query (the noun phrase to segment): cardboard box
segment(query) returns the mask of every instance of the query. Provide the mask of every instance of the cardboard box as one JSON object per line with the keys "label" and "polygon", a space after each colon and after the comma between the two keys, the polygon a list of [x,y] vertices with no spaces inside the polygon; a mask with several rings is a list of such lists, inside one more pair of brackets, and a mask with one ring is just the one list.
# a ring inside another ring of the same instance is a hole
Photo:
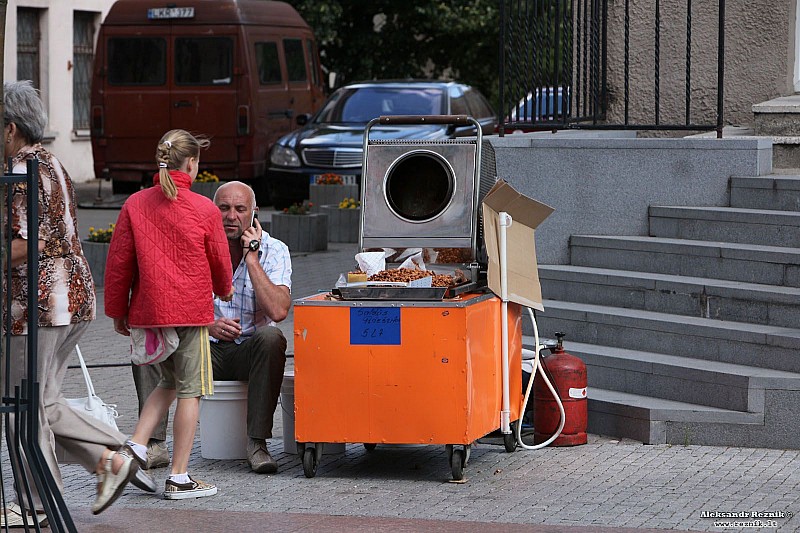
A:
{"label": "cardboard box", "polygon": [[523,195],[503,180],[499,180],[483,200],[482,207],[483,211],[484,239],[489,261],[488,268],[488,286],[496,295],[501,296],[499,238],[499,213],[506,212],[512,217],[512,224],[507,229],[506,261],[507,265],[507,300],[532,308],[543,311],[541,288],[538,273],[535,245],[535,230],[555,209]]}

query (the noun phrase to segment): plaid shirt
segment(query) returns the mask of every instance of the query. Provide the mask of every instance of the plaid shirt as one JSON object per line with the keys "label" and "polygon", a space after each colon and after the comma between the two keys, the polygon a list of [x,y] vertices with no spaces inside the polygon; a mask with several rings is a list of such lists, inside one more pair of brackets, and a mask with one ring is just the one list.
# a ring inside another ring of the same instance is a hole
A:
{"label": "plaid shirt", "polygon": [[[233,274],[234,296],[230,302],[224,302],[215,297],[214,303],[215,319],[222,317],[233,319],[239,318],[243,333],[234,341],[239,344],[253,335],[257,328],[276,324],[266,315],[264,310],[257,308],[254,289],[243,258]],[[283,285],[291,290],[291,276],[292,270],[289,249],[284,243],[271,237],[266,231],[262,231],[261,245],[258,252],[260,263],[270,281],[276,285]],[[212,343],[219,340],[211,337]]]}

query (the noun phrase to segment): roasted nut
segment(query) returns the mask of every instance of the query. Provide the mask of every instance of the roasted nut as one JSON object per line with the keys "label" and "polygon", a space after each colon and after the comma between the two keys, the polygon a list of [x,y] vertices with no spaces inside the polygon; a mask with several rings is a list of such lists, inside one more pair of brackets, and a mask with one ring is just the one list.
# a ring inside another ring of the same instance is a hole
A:
{"label": "roasted nut", "polygon": [[436,274],[435,272],[427,270],[415,270],[402,268],[404,269],[397,269],[383,270],[369,277],[368,281],[401,282],[405,283],[426,277],[432,277],[432,285],[439,287],[447,287],[455,284],[453,276],[442,274]]}
{"label": "roasted nut", "polygon": [[440,249],[436,249],[436,254],[435,263],[443,264],[446,263],[464,263],[469,261],[469,249],[455,248],[444,248]]}

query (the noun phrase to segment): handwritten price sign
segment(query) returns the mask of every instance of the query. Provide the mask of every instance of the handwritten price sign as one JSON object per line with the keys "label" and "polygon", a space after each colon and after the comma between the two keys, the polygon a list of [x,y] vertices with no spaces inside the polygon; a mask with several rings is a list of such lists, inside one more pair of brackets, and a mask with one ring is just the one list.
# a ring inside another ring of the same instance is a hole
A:
{"label": "handwritten price sign", "polygon": [[400,308],[376,307],[350,307],[350,345],[401,345],[400,330],[401,323],[400,316]]}

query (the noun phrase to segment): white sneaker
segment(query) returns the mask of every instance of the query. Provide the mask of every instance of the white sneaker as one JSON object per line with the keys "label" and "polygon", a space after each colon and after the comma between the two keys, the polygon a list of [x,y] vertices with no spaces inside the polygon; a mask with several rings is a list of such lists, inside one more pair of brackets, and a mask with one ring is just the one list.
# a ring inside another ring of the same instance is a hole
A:
{"label": "white sneaker", "polygon": [[157,485],[150,473],[145,470],[146,461],[140,457],[136,453],[129,444],[125,444],[119,452],[123,456],[129,457],[134,459],[138,466],[135,476],[131,479],[131,483],[138,488],[145,491],[153,493],[157,491]]}

